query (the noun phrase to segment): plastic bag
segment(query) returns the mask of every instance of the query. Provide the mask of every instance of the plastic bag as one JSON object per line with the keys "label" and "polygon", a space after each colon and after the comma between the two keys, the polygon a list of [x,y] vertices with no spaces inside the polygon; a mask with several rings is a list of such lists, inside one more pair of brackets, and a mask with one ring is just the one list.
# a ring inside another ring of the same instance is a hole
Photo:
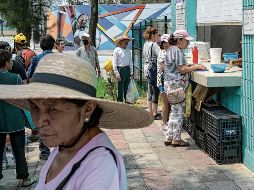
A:
{"label": "plastic bag", "polygon": [[127,93],[126,98],[126,102],[132,103],[136,102],[139,98],[139,93],[135,82],[132,78],[129,84]]}
{"label": "plastic bag", "polygon": [[105,96],[105,86],[106,88],[105,80],[101,77],[99,77],[98,80],[96,90],[96,97],[99,98],[104,98]]}
{"label": "plastic bag", "polygon": [[185,113],[185,115],[184,113],[185,118],[189,118],[191,115],[191,110],[192,96],[192,84],[189,84],[188,88],[187,89],[186,98]]}

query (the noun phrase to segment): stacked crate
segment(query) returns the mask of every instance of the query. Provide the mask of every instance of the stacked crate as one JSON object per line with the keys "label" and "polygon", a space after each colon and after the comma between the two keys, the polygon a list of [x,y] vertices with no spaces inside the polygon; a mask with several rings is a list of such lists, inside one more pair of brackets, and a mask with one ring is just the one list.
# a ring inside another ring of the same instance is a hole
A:
{"label": "stacked crate", "polygon": [[208,109],[203,108],[201,112],[201,127],[205,134],[206,141],[205,145],[206,145],[205,149],[209,155],[211,157],[219,164],[224,164],[231,163],[242,162],[242,124],[241,117],[238,116],[224,107],[216,107]]}

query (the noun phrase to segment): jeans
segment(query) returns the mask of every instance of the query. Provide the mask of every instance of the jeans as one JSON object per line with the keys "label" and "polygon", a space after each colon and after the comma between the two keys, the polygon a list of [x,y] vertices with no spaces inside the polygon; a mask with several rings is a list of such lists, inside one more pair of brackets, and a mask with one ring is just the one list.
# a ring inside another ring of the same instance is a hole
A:
{"label": "jeans", "polygon": [[[28,177],[29,176],[27,164],[25,156],[25,131],[23,130],[21,131],[9,133],[11,144],[15,159],[16,159],[16,169],[17,179],[24,179]],[[0,163],[2,164],[3,159],[3,155],[5,147],[6,137],[7,134],[5,133],[0,133]],[[3,177],[2,172],[2,167],[0,167],[0,179]]]}

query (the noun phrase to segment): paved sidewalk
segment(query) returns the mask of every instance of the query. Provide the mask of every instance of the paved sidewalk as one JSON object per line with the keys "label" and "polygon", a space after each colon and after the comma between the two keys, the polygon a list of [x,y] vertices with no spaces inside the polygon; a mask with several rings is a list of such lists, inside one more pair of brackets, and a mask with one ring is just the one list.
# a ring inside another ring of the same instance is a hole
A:
{"label": "paved sidewalk", "polygon": [[[241,190],[239,189],[248,190],[246,189],[252,190],[254,186],[254,174],[242,164],[218,165],[197,147],[190,138],[187,133],[183,133],[184,139],[190,142],[191,146],[187,147],[174,148],[172,147],[165,147],[163,143],[164,139],[164,136],[160,127],[160,121],[157,121],[149,127],[143,129],[127,130],[105,130],[115,145],[122,153],[126,164],[129,190],[140,190],[181,190]],[[33,175],[38,174],[44,162],[38,160],[39,151],[37,142],[28,145],[27,151],[28,151],[27,157],[31,174]],[[4,171],[4,178],[0,182],[0,190],[27,189],[32,189],[35,187],[25,188],[20,187],[21,182],[15,179],[15,170],[12,168]]]}

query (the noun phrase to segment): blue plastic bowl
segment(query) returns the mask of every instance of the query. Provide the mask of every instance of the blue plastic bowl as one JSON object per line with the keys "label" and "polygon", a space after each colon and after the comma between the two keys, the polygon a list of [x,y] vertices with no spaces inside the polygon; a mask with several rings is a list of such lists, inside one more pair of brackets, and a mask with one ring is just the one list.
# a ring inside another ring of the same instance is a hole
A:
{"label": "blue plastic bowl", "polygon": [[229,61],[232,60],[230,61],[238,59],[238,54],[234,53],[224,53],[223,55],[224,61]]}
{"label": "blue plastic bowl", "polygon": [[216,73],[223,73],[225,70],[227,66],[227,64],[211,64],[211,66],[212,70]]}

